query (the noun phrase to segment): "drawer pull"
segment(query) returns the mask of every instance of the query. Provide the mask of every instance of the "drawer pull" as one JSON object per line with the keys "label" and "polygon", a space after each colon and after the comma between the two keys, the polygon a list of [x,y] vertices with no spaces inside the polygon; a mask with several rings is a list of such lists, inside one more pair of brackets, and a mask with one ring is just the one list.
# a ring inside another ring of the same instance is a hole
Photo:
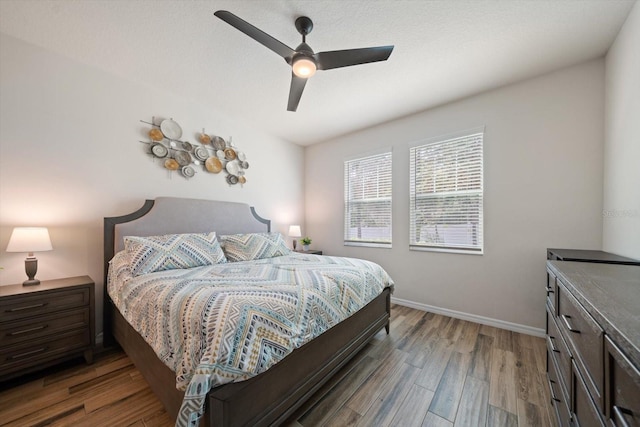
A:
{"label": "drawer pull", "polygon": [[555,396],[555,391],[553,387],[553,384],[556,382],[550,379],[549,380],[548,379],[551,396],[551,400],[556,402],[560,402],[562,401]]}
{"label": "drawer pull", "polygon": [[557,349],[554,344],[555,337],[551,336],[549,336],[549,340],[550,346],[552,351],[557,353],[561,353],[560,350]]}
{"label": "drawer pull", "polygon": [[574,329],[571,325],[569,321],[570,316],[565,315],[561,315],[561,317],[563,320],[565,324],[565,325],[570,332],[576,333],[580,333],[580,330]]}
{"label": "drawer pull", "polygon": [[550,293],[554,293],[554,292],[553,288],[550,287],[546,287],[546,289],[547,297]]}
{"label": "drawer pull", "polygon": [[613,411],[616,421],[616,425],[620,426],[621,427],[630,427],[623,414],[626,413],[631,415],[631,411],[619,407],[615,405],[613,407]]}
{"label": "drawer pull", "polygon": [[14,336],[23,334],[40,330],[44,329],[49,325],[41,325],[39,326],[23,330],[12,332],[7,334],[7,336]]}
{"label": "drawer pull", "polygon": [[27,306],[19,307],[6,310],[6,312],[14,312],[32,309],[46,306],[48,304],[46,303],[38,303],[40,304],[35,304]]}
{"label": "drawer pull", "polygon": [[23,353],[11,356],[6,359],[8,360],[13,360],[39,353],[45,352],[48,349],[45,347],[43,348],[42,348]]}

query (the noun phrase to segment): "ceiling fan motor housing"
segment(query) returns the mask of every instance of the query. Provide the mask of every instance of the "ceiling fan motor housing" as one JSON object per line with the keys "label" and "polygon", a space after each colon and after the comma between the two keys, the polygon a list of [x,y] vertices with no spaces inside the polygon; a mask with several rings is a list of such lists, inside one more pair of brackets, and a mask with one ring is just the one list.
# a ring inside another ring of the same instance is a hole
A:
{"label": "ceiling fan motor housing", "polygon": [[303,42],[299,45],[298,45],[292,58],[293,61],[300,56],[304,56],[313,59],[314,52],[312,48],[307,44]]}

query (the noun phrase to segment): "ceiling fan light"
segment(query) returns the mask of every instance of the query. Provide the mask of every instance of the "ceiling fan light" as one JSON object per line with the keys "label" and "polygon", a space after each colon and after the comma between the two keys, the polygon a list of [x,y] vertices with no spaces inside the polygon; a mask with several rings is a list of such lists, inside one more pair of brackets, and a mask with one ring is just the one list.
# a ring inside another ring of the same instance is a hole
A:
{"label": "ceiling fan light", "polygon": [[305,57],[301,57],[293,61],[292,67],[293,73],[297,76],[301,78],[308,78],[314,75],[317,68],[315,63],[312,59]]}

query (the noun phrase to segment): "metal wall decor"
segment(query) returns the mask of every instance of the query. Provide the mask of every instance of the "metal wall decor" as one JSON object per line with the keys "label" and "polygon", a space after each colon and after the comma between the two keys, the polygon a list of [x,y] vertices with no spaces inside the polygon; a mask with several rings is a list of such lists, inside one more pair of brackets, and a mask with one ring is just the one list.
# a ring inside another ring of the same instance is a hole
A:
{"label": "metal wall decor", "polygon": [[193,144],[182,139],[183,131],[179,124],[172,119],[165,119],[158,122],[154,116],[151,122],[140,121],[151,126],[147,133],[150,141],[139,141],[148,145],[148,153],[155,159],[161,160],[163,167],[171,173],[178,170],[185,179],[193,178],[199,169],[206,173],[217,174],[223,171],[226,173],[226,182],[230,185],[243,184],[247,182],[245,174],[249,166],[245,153],[236,149],[230,136],[227,140],[219,136],[207,134],[203,128],[201,133],[195,135],[200,144]]}

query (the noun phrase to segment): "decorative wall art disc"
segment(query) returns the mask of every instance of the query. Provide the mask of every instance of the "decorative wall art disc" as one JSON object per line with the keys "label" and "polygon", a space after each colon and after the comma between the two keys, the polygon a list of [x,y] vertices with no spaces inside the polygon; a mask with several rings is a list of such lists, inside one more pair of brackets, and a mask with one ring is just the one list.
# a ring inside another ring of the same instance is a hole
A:
{"label": "decorative wall art disc", "polygon": [[163,133],[159,129],[156,128],[150,129],[148,133],[151,140],[156,141],[160,141],[165,138],[164,137]]}
{"label": "decorative wall art disc", "polygon": [[195,175],[195,171],[193,167],[189,166],[183,166],[181,170],[182,173],[186,178],[190,178],[194,176]]}
{"label": "decorative wall art disc", "polygon": [[164,164],[166,169],[171,170],[171,171],[178,170],[180,166],[176,160],[174,159],[167,159]]}
{"label": "decorative wall art disc", "polygon": [[164,145],[160,143],[156,143],[151,146],[151,151],[153,155],[159,158],[163,158],[167,156],[168,154],[168,150]]}
{"label": "decorative wall art disc", "polygon": [[162,132],[167,138],[175,140],[179,140],[182,135],[182,128],[176,122],[171,119],[166,119],[161,122],[160,127]]}
{"label": "decorative wall art disc", "polygon": [[222,164],[220,160],[216,157],[211,157],[206,160],[205,164],[205,168],[210,172],[216,174],[222,171]]}
{"label": "decorative wall art disc", "polygon": [[218,150],[224,150],[226,147],[226,143],[224,139],[218,136],[214,136],[212,140],[212,144],[215,149]]}
{"label": "decorative wall art disc", "polygon": [[202,147],[196,147],[194,151],[194,157],[199,160],[202,161],[206,161],[209,156],[208,150],[206,148]]}

